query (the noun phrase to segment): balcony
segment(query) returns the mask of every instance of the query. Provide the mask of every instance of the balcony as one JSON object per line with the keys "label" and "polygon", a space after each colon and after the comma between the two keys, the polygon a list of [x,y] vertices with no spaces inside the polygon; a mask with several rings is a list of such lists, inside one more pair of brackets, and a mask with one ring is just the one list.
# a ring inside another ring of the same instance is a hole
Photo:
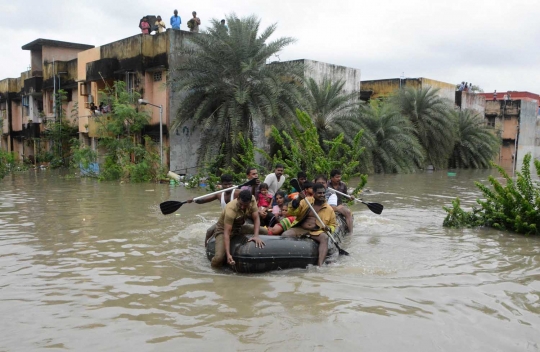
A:
{"label": "balcony", "polygon": [[24,94],[41,94],[42,92],[43,81],[43,77],[33,77],[28,79],[24,80]]}

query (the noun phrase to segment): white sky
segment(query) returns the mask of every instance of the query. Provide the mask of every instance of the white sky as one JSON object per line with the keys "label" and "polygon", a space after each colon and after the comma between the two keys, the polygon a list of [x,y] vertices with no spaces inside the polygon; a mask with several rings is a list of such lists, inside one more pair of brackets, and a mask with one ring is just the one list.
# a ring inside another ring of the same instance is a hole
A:
{"label": "white sky", "polygon": [[17,77],[30,65],[30,54],[20,47],[38,38],[42,38],[88,44],[99,46],[139,33],[138,22],[143,15],[161,15],[167,24],[174,9],[178,9],[184,30],[192,10],[196,10],[204,28],[210,18],[222,18],[233,11],[239,16],[255,15],[262,19],[261,30],[272,23],[277,23],[278,27],[274,37],[291,36],[298,41],[284,50],[280,56],[281,60],[306,58],[361,69],[362,80],[404,77],[425,77],[451,83],[466,81],[478,85],[487,92],[512,90],[529,91],[540,94],[540,1],[536,0],[368,0],[265,0],[199,0],[191,2],[162,0],[139,1],[117,0],[0,0],[0,78]]}

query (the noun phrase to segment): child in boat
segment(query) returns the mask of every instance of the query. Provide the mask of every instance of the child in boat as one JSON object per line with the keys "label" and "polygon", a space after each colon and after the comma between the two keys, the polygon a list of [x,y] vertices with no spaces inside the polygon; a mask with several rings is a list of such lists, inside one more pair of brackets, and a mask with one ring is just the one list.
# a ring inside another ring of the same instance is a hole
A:
{"label": "child in boat", "polygon": [[288,203],[284,203],[281,208],[281,212],[282,216],[278,223],[274,226],[270,228],[268,228],[268,235],[274,235],[278,236],[280,235],[285,231],[291,228],[293,221],[294,223],[295,217],[293,216],[289,216],[288,213]]}
{"label": "child in boat", "polygon": [[266,211],[271,206],[272,202],[273,195],[268,191],[269,187],[267,183],[261,183],[259,187],[258,201],[257,204],[261,211],[263,207]]}
{"label": "child in boat", "polygon": [[273,195],[268,192],[268,186],[266,183],[262,183],[259,187],[258,201],[257,204],[259,209],[259,213],[261,221],[261,226],[271,227],[275,222],[275,217],[273,213],[269,211],[273,200]]}

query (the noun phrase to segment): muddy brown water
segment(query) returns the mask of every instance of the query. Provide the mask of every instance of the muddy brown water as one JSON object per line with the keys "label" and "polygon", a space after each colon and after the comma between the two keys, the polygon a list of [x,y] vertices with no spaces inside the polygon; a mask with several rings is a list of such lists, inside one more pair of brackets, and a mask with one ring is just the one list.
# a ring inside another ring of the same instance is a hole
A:
{"label": "muddy brown water", "polygon": [[370,176],[365,200],[385,204],[384,213],[378,217],[361,204],[352,207],[355,217],[355,234],[345,248],[352,254],[327,267],[280,271],[256,275],[240,275],[227,270],[216,271],[210,268],[202,244],[205,230],[219,215],[219,203],[185,205],[173,215],[162,216],[157,205],[167,199],[183,200],[203,193],[163,184],[117,184],[85,179],[62,179],[56,171],[32,171],[7,177],[0,181],[0,351],[68,350],[83,351],[291,351],[535,351],[540,349],[540,238],[522,236],[489,229],[452,230],[441,227],[445,214],[442,208],[458,195],[469,206],[480,195],[472,181],[488,179],[489,171],[459,171],[454,178],[442,172],[401,175]]}

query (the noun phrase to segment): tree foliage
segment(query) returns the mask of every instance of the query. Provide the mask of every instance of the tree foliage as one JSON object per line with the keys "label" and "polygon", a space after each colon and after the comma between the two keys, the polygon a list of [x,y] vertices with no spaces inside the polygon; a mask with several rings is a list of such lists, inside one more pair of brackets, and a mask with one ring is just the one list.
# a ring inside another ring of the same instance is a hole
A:
{"label": "tree foliage", "polygon": [[201,146],[199,150],[199,165],[217,155],[221,148],[226,163],[230,162],[235,154],[239,133],[253,141],[255,127],[272,124],[281,127],[287,126],[287,119],[294,115],[294,110],[298,105],[299,94],[303,72],[303,65],[297,62],[266,64],[270,59],[295,40],[288,37],[268,41],[276,29],[275,23],[260,32],[260,20],[253,16],[240,18],[233,14],[227,17],[228,31],[217,20],[213,20],[205,35],[194,35],[189,37],[190,45],[185,46],[183,54],[187,58],[182,64],[174,69],[173,89],[183,93],[184,97],[181,102],[172,129],[190,122],[201,128]]}
{"label": "tree foliage", "polygon": [[[41,135],[42,135],[41,140],[49,140],[50,144],[50,150],[43,153],[39,156],[44,156],[48,153],[48,157],[42,158],[50,162],[50,166],[54,168],[61,167],[65,167],[69,166],[71,155],[71,139],[77,136],[78,130],[66,114],[66,111],[63,106],[63,102],[67,100],[67,92],[63,90],[59,90],[56,95],[55,104],[56,117],[53,121],[49,121]],[[75,119],[75,111],[71,110],[71,118]]]}
{"label": "tree foliage", "polygon": [[106,101],[111,107],[111,113],[96,117],[96,123],[98,124],[99,146],[105,149],[105,157],[98,177],[103,180],[115,180],[119,179],[134,182],[145,182],[159,180],[165,170],[160,167],[160,154],[150,137],[142,135],[143,128],[149,124],[150,116],[144,111],[139,111],[136,103],[140,97],[139,93],[127,91],[125,82],[119,80],[102,92],[101,97],[102,101]]}
{"label": "tree foliage", "polygon": [[276,127],[272,127],[271,134],[275,141],[281,148],[278,152],[271,157],[266,155],[273,165],[279,163],[284,164],[289,173],[293,175],[300,171],[306,172],[309,178],[313,178],[319,174],[329,175],[332,169],[341,169],[344,181],[359,174],[359,164],[360,157],[365,148],[361,147],[360,143],[363,133],[363,129],[357,132],[352,141],[351,146],[344,142],[344,137],[343,132],[331,140],[323,140],[324,145],[328,147],[328,152],[325,152],[322,147],[317,129],[312,119],[307,113],[297,110],[296,114],[300,127],[293,125],[291,134],[285,131],[279,131]]}
{"label": "tree foliage", "polygon": [[449,162],[450,168],[488,168],[494,157],[498,154],[500,146],[500,142],[499,138],[495,136],[493,129],[487,126],[482,117],[469,110],[463,110],[456,114],[457,131],[454,147]]}
{"label": "tree foliage", "polygon": [[437,95],[438,89],[434,89],[430,87],[426,88],[417,89],[409,87],[405,87],[398,92],[393,98],[394,103],[399,107],[401,113],[409,119],[414,127],[415,133],[418,140],[425,150],[426,159],[429,163],[437,168],[443,168],[447,167],[448,159],[453,149],[455,137],[455,123],[453,114],[451,114],[452,108],[452,104]]}
{"label": "tree foliage", "polygon": [[322,141],[332,139],[343,133],[345,141],[351,142],[360,127],[353,113],[359,105],[358,96],[358,92],[345,93],[344,89],[345,81],[341,80],[333,82],[326,76],[319,84],[312,78],[306,79],[306,86],[304,104],[305,111],[312,118],[322,145]]}
{"label": "tree foliage", "polygon": [[[538,183],[531,180],[530,167],[531,157],[530,153],[524,156],[521,172],[517,172],[516,180],[509,177],[502,167],[495,165],[506,182],[506,186],[502,184],[492,176],[488,178],[493,190],[479,182],[475,182],[476,186],[480,189],[485,199],[478,199],[477,203],[481,206],[468,212],[461,209],[459,199],[454,200],[452,208],[444,207],[447,215],[443,223],[445,227],[462,227],[489,226],[497,229],[513,231],[524,234],[540,234],[540,189]],[[537,176],[540,177],[540,160],[533,160]]]}
{"label": "tree foliage", "polygon": [[369,105],[360,107],[357,113],[357,119],[365,131],[363,140],[363,144],[366,148],[364,163],[367,164],[369,172],[384,173],[393,173],[412,172],[422,165],[424,158],[423,150],[416,137],[413,126],[407,118],[400,114],[396,106],[386,100],[380,101],[376,100],[372,100]]}

